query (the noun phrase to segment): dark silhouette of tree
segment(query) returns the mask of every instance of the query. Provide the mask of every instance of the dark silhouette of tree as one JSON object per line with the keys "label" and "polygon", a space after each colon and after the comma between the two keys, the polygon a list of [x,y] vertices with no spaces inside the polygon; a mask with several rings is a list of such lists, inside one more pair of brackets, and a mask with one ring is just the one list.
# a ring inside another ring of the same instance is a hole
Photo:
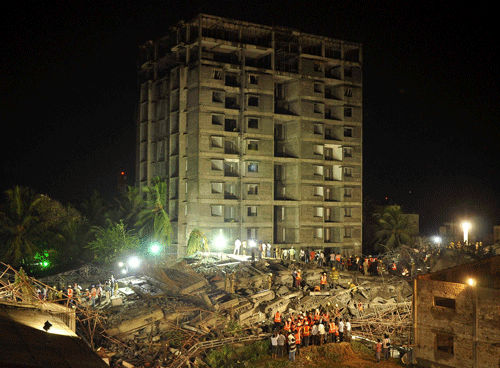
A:
{"label": "dark silhouette of tree", "polygon": [[412,240],[410,235],[410,228],[408,218],[404,216],[399,206],[388,206],[382,214],[373,215],[377,218],[380,228],[375,235],[375,247],[380,250],[384,248],[387,250],[391,250],[399,247],[402,245],[408,245],[412,243]]}

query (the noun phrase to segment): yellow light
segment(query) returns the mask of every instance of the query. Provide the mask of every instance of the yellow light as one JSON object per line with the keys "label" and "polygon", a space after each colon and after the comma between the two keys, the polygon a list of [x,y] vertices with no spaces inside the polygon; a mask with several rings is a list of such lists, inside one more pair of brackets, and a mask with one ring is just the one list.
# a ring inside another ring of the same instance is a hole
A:
{"label": "yellow light", "polygon": [[471,227],[471,224],[468,222],[463,222],[461,225],[463,229],[464,233],[464,243],[467,244],[468,242],[468,233]]}
{"label": "yellow light", "polygon": [[467,281],[470,286],[475,286],[476,282],[473,278],[469,278],[468,281]]}

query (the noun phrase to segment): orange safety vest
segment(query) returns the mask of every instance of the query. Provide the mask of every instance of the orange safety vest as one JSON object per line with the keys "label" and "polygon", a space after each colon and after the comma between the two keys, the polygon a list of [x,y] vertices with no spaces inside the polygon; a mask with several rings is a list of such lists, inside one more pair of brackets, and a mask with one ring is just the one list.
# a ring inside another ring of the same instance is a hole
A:
{"label": "orange safety vest", "polygon": [[296,277],[296,281],[299,282],[300,282],[301,278],[301,274],[299,273],[297,273]]}
{"label": "orange safety vest", "polygon": [[327,277],[324,275],[322,275],[320,279],[320,284],[325,285],[327,284]]}
{"label": "orange safety vest", "polygon": [[315,313],[314,318],[315,322],[316,321],[320,319],[320,314],[319,313]]}
{"label": "orange safety vest", "polygon": [[336,326],[334,322],[330,322],[329,325],[329,333],[334,333],[336,328]]}
{"label": "orange safety vest", "polygon": [[395,263],[393,263],[392,266],[392,270],[397,270],[397,267]]}
{"label": "orange safety vest", "polygon": [[303,336],[309,336],[310,334],[310,326],[306,325],[302,328],[304,329],[303,332]]}
{"label": "orange safety vest", "polygon": [[339,262],[341,261],[341,255],[339,254],[337,255],[336,256],[336,261]]}
{"label": "orange safety vest", "polygon": [[301,342],[301,335],[300,330],[297,330],[295,334],[294,334],[296,342],[296,344],[300,344]]}
{"label": "orange safety vest", "polygon": [[329,315],[330,314],[326,313],[324,314],[323,315],[323,320],[325,321],[329,321]]}
{"label": "orange safety vest", "polygon": [[68,289],[68,295],[67,293],[68,297],[68,298],[72,298],[73,296],[73,291],[70,287],[70,289]]}
{"label": "orange safety vest", "polygon": [[363,307],[361,303],[361,301],[358,305],[358,309],[359,311],[363,311]]}
{"label": "orange safety vest", "polygon": [[291,327],[291,322],[289,321],[285,321],[284,325],[284,329],[287,331],[289,331]]}
{"label": "orange safety vest", "polygon": [[274,321],[278,323],[281,322],[281,316],[279,312],[278,311],[275,315]]}
{"label": "orange safety vest", "polygon": [[95,288],[92,288],[91,292],[91,296],[94,297],[96,296],[96,292],[97,292]]}
{"label": "orange safety vest", "polygon": [[339,336],[339,331],[338,326],[335,325],[335,335],[338,336]]}

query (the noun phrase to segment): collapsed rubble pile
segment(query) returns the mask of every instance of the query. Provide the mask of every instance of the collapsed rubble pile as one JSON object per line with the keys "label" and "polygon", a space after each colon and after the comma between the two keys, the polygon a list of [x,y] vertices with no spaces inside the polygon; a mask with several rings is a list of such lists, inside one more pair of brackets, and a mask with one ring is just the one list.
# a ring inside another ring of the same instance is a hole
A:
{"label": "collapsed rubble pile", "polygon": [[[340,271],[338,280],[329,275],[331,270],[312,263],[307,264],[268,259],[253,262],[247,261],[245,257],[227,256],[221,259],[199,255],[153,273],[154,277],[143,276],[120,279],[120,296],[101,308],[101,313],[106,316],[106,328],[100,343],[102,356],[108,358],[112,366],[184,366],[194,363],[201,365],[206,349],[229,343],[253,341],[267,337],[272,330],[273,317],[277,311],[283,314],[302,312],[322,308],[353,320],[380,315],[381,311],[390,311],[402,304],[409,305],[412,290],[407,281],[396,277],[363,276],[360,272]],[[300,269],[302,274],[302,281],[299,288],[293,286],[292,273]],[[323,290],[318,290],[320,278],[324,273],[328,274],[329,285]],[[353,335],[358,329],[364,336],[363,326],[353,323]],[[359,303],[364,307],[360,312]]]}

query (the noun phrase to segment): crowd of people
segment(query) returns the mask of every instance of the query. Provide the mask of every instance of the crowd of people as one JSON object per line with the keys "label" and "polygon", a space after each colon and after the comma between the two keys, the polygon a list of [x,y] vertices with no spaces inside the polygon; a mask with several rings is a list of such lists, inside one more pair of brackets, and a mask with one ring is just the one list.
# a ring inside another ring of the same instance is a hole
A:
{"label": "crowd of people", "polygon": [[75,307],[78,305],[96,307],[106,303],[110,302],[112,296],[117,296],[119,287],[118,281],[111,275],[110,279],[104,282],[104,285],[100,282],[90,285],[89,288],[83,289],[82,286],[76,283],[65,288],[51,287],[46,287],[37,289],[38,298],[41,300],[53,301],[71,307]]}
{"label": "crowd of people", "polygon": [[274,359],[288,355],[288,359],[293,362],[295,361],[295,355],[300,355],[300,347],[307,347],[311,345],[316,345],[320,346],[324,344],[330,343],[351,342],[351,325],[348,319],[344,319],[340,316],[340,312],[337,305],[332,309],[328,303],[326,308],[295,313],[291,312],[285,316],[278,312],[274,316],[274,331],[271,337],[271,354]]}

